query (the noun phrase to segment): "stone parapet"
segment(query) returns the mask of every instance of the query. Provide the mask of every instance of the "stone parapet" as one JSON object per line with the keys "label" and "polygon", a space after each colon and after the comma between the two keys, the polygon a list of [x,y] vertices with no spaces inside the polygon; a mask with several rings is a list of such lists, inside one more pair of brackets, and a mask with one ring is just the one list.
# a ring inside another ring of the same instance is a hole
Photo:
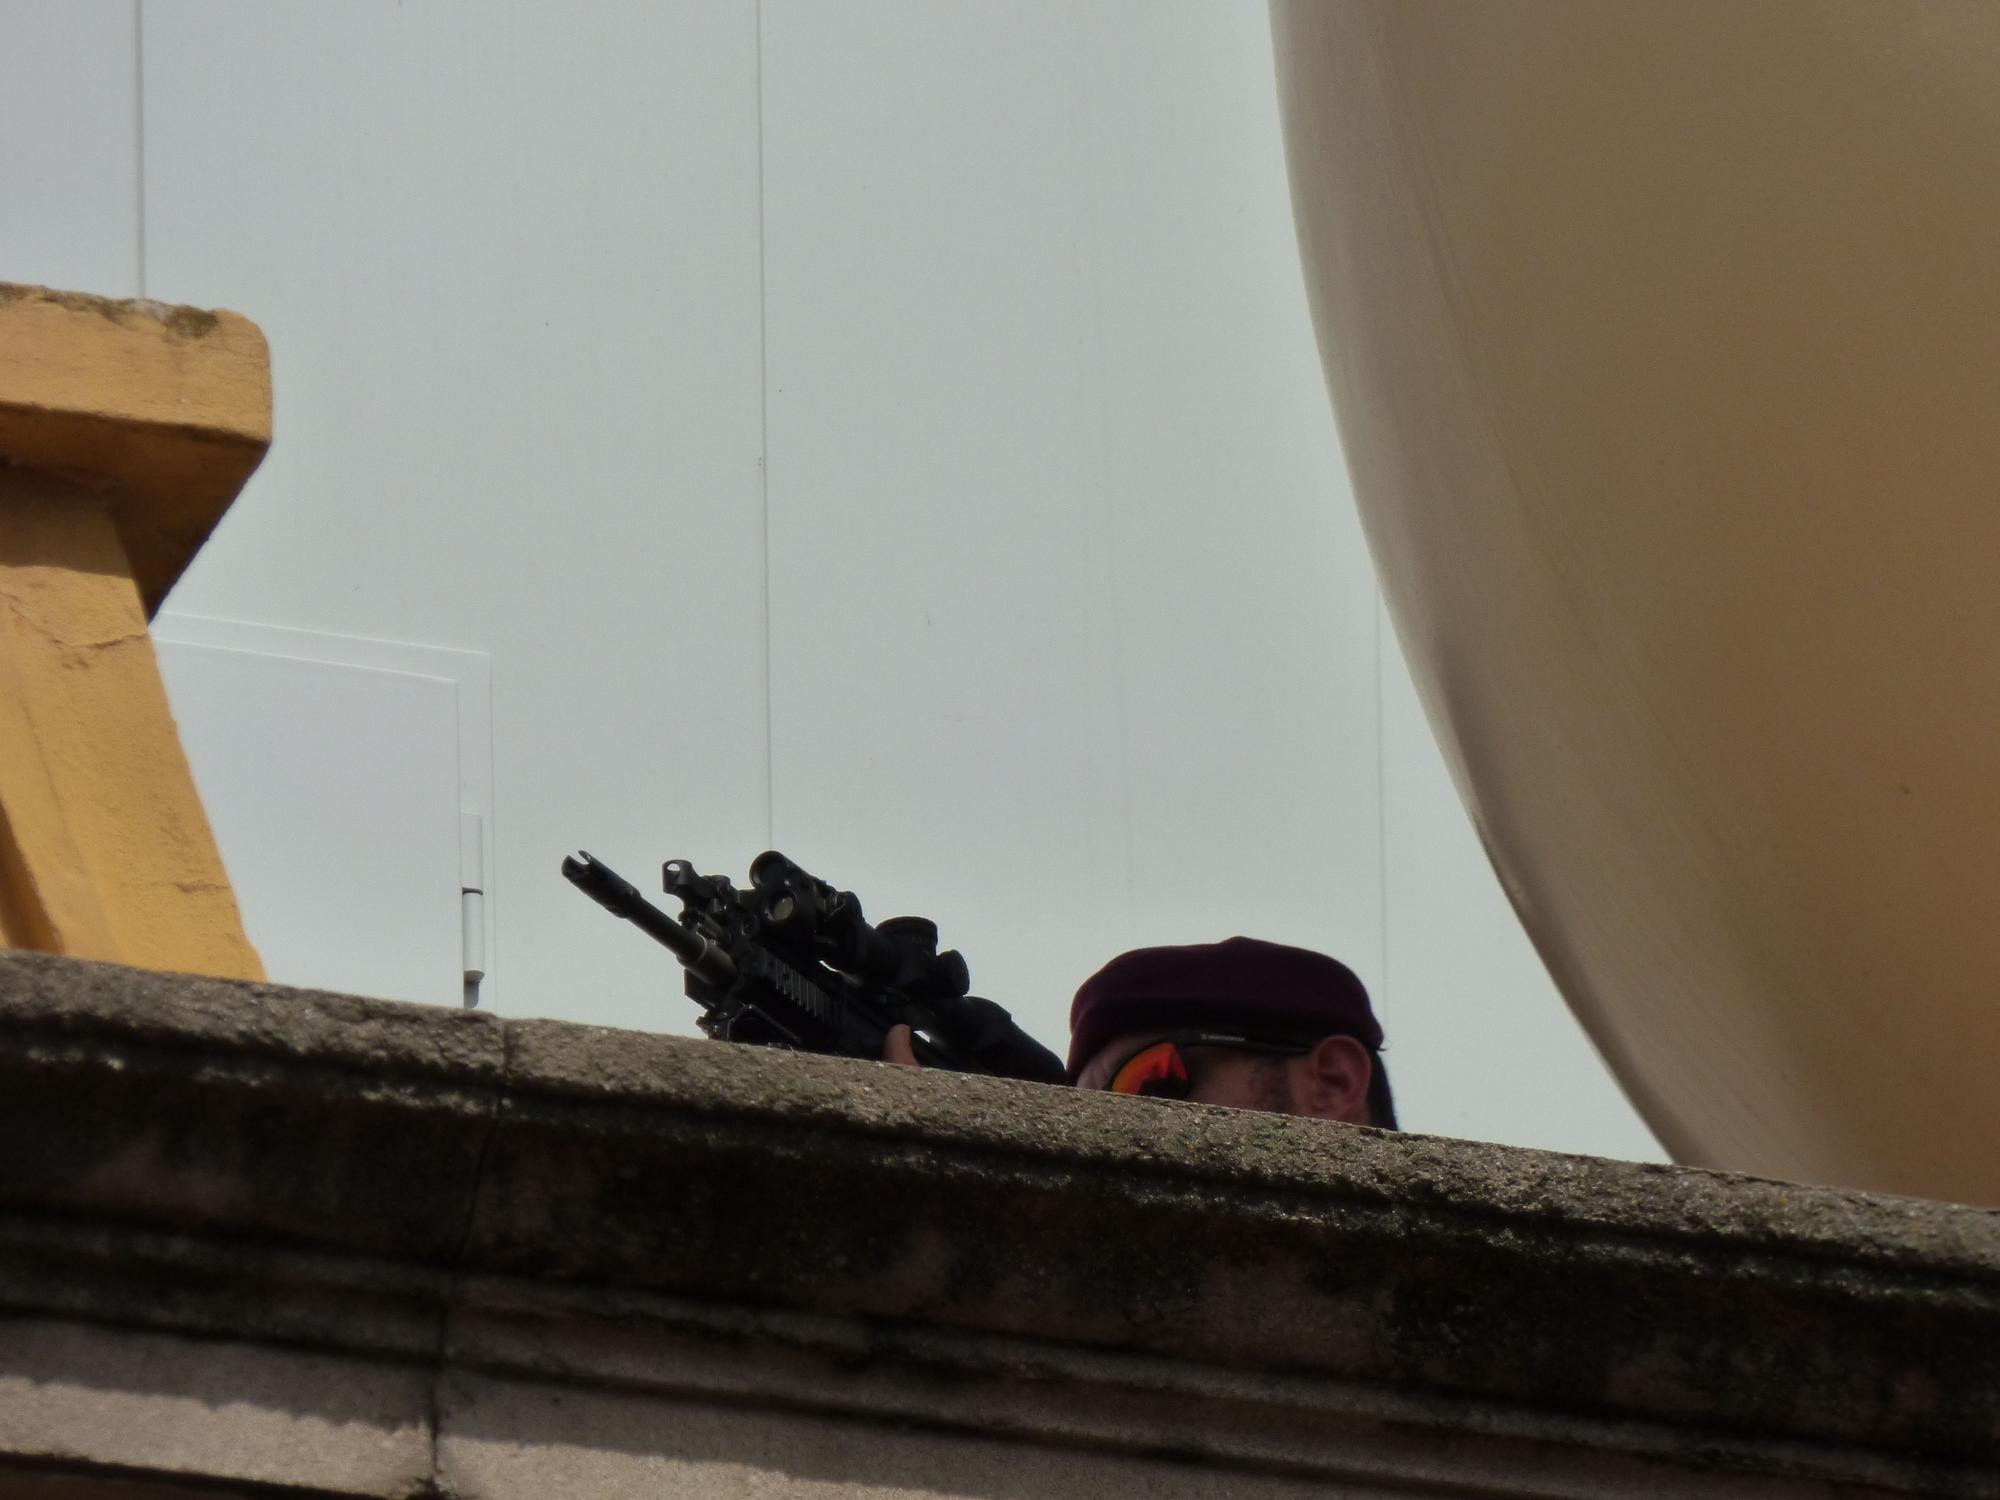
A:
{"label": "stone parapet", "polygon": [[0,1308],[0,1480],[49,1499],[101,1494],[546,1495],[1201,1495],[2000,1494],[2000,1221],[1988,1211],[670,1038],[131,970],[31,954],[0,954]]}

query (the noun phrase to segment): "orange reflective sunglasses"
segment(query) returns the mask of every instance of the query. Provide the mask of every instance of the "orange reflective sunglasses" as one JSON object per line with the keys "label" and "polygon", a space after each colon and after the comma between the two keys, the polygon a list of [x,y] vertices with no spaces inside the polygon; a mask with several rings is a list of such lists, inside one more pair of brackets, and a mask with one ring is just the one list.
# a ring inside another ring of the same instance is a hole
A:
{"label": "orange reflective sunglasses", "polygon": [[1193,1086],[1183,1049],[1198,1047],[1219,1047],[1283,1055],[1305,1055],[1316,1043],[1312,1041],[1203,1030],[1178,1032],[1148,1043],[1124,1059],[1113,1072],[1105,1089],[1120,1094],[1185,1099]]}

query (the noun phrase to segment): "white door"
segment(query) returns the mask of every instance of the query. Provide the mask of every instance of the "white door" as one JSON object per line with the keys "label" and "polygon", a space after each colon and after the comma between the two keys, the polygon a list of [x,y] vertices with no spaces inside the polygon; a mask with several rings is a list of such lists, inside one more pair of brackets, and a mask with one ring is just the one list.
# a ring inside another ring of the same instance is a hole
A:
{"label": "white door", "polygon": [[485,655],[164,614],[153,627],[162,670],[187,754],[252,938],[273,981],[401,1000],[455,1005],[481,1003],[486,939],[483,917],[490,839],[489,715]]}

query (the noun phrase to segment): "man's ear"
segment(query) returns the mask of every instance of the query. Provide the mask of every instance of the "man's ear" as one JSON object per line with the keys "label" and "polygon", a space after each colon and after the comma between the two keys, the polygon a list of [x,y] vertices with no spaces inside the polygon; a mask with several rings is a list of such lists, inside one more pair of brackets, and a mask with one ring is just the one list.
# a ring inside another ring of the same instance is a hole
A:
{"label": "man's ear", "polygon": [[1353,1037],[1335,1035],[1322,1038],[1293,1068],[1297,1112],[1309,1116],[1361,1124],[1370,1124],[1368,1092],[1374,1064],[1368,1049]]}

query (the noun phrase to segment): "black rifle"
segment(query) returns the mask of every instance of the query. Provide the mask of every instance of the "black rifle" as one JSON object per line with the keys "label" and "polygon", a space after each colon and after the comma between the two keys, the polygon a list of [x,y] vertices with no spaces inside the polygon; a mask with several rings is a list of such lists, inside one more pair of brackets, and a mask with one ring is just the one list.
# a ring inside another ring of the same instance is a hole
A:
{"label": "black rifle", "polygon": [[685,860],[664,865],[664,889],[683,903],[679,921],[644,898],[631,884],[585,852],[563,859],[562,874],[607,909],[630,921],[669,949],[685,969],[685,993],[703,1009],[697,1024],[708,1037],[880,1060],[889,1028],[900,1023],[912,1026],[914,1055],[925,1065],[1055,1084],[1067,1082],[1063,1062],[1025,1033],[995,1002],[970,995],[967,965],[956,950],[939,951],[937,926],[923,917],[898,917],[870,926],[855,895],[833,888],[773,850],[751,864],[749,889],[739,891],[725,879],[698,874]]}

